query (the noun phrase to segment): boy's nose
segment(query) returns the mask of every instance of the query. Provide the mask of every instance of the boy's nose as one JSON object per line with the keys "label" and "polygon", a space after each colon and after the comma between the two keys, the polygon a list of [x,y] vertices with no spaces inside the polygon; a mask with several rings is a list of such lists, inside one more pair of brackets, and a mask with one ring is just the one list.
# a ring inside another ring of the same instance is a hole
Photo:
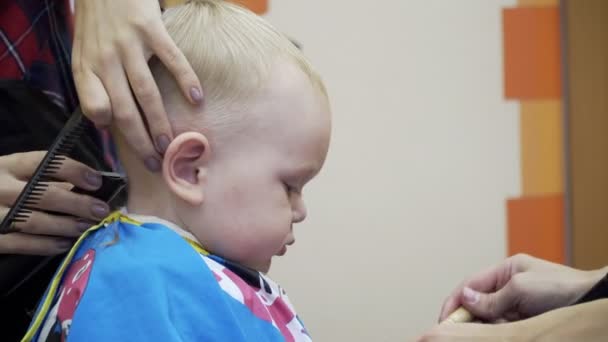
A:
{"label": "boy's nose", "polygon": [[304,203],[301,199],[299,199],[294,208],[293,213],[293,223],[298,223],[304,221],[307,215],[307,209]]}

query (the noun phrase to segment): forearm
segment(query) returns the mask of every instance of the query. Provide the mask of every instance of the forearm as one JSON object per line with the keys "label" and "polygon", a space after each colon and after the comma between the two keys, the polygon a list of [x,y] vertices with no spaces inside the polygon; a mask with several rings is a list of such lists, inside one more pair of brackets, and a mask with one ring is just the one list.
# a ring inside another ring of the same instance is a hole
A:
{"label": "forearm", "polygon": [[530,336],[524,340],[528,341],[552,342],[559,341],[583,341],[588,342],[601,341],[605,341],[608,334],[608,299],[604,299],[584,304],[558,309],[522,322],[525,326],[525,330],[529,332]]}

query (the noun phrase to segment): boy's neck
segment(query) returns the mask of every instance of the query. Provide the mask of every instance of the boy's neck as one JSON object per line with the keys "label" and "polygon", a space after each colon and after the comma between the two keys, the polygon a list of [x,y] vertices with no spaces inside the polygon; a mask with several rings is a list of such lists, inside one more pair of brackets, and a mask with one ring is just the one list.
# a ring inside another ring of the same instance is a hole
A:
{"label": "boy's neck", "polygon": [[135,214],[151,216],[155,216],[163,219],[172,220],[172,214],[170,211],[172,206],[168,204],[170,200],[169,195],[161,185],[162,180],[158,180],[157,182],[142,182],[140,178],[136,184],[129,184],[129,191],[127,205],[128,212]]}
{"label": "boy's neck", "polygon": [[172,214],[170,211],[173,206],[167,205],[171,199],[169,193],[165,187],[161,172],[154,173],[149,171],[126,142],[123,136],[112,126],[111,131],[118,147],[118,152],[121,163],[126,172],[128,181],[128,198],[126,208],[129,213],[150,216],[155,216],[167,220],[172,221]]}

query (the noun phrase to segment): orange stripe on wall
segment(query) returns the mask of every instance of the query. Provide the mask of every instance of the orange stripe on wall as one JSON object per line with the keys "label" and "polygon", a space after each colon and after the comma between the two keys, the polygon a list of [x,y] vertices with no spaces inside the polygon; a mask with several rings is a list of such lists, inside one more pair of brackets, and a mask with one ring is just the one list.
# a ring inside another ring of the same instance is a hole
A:
{"label": "orange stripe on wall", "polygon": [[522,177],[522,191],[524,196],[563,193],[563,138],[561,104],[561,100],[550,100],[532,101],[522,101],[520,109],[521,113],[520,117]]}
{"label": "orange stripe on wall", "polygon": [[559,12],[557,7],[524,7],[524,8],[503,9],[505,93],[506,98],[513,99],[556,99],[561,97],[560,47],[559,38]]}
{"label": "orange stripe on wall", "polygon": [[557,194],[544,196],[526,197],[507,200],[508,238],[508,254],[527,253],[550,261],[561,263],[565,263],[564,236],[564,220],[563,216],[564,204],[563,194]]}
{"label": "orange stripe on wall", "polygon": [[257,14],[263,14],[267,12],[268,10],[268,0],[229,0],[232,2],[240,5],[246,7]]}
{"label": "orange stripe on wall", "polygon": [[[268,0],[228,0],[234,3],[238,4],[249,9],[257,14],[265,14],[268,10]],[[175,6],[180,5],[186,2],[186,0],[165,0],[164,2],[166,7],[171,7]]]}
{"label": "orange stripe on wall", "polygon": [[524,7],[529,6],[527,7],[540,6],[558,6],[560,1],[556,0],[518,0],[518,6]]}
{"label": "orange stripe on wall", "polygon": [[161,2],[163,3],[165,7],[172,7],[180,5],[182,5],[187,0],[165,0]]}

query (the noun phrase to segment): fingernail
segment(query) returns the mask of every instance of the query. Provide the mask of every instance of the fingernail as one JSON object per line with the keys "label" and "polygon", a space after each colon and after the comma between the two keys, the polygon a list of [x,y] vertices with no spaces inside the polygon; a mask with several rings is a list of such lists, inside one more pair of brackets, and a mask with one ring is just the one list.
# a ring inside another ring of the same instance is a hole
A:
{"label": "fingernail", "polygon": [[97,203],[92,206],[92,212],[95,217],[102,219],[106,217],[109,213],[109,209],[107,205],[108,204],[106,204]]}
{"label": "fingernail", "polygon": [[160,169],[160,162],[154,157],[148,157],[144,162],[147,168],[152,172],[158,172]]}
{"label": "fingernail", "polygon": [[463,296],[465,301],[470,304],[475,304],[479,301],[480,297],[480,293],[466,286],[463,290]]}
{"label": "fingernail", "polygon": [[63,239],[57,241],[57,247],[62,250],[67,250],[71,248],[73,244],[73,241],[69,240],[63,240]]}
{"label": "fingernail", "polygon": [[102,179],[101,175],[96,172],[95,172],[88,170],[85,173],[85,178],[88,184],[94,187],[100,187],[102,183]]}
{"label": "fingernail", "polygon": [[202,98],[202,94],[198,87],[192,87],[190,90],[190,95],[193,102],[197,103],[197,104],[201,102]]}
{"label": "fingernail", "polygon": [[164,135],[160,135],[157,139],[157,148],[158,148],[160,153],[163,154],[165,153],[170,143],[168,136]]}
{"label": "fingernail", "polygon": [[79,222],[77,225],[77,229],[82,232],[84,232],[89,229],[92,225],[91,223],[87,222]]}

